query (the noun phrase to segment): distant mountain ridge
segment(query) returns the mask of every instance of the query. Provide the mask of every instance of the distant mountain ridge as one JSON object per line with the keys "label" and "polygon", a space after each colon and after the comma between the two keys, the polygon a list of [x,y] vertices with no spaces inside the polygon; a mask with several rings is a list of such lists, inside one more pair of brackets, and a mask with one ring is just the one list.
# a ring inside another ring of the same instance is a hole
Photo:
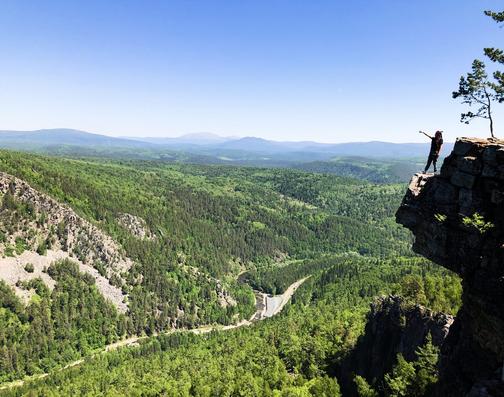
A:
{"label": "distant mountain ridge", "polygon": [[[226,142],[219,146],[222,148],[267,153],[295,152],[329,153],[334,155],[345,156],[382,157],[413,157],[424,156],[428,151],[430,147],[430,143],[393,143],[380,141],[358,142],[353,142],[333,144],[327,144],[309,141],[293,142],[283,142],[266,140],[261,138],[249,137],[245,137],[240,139]],[[453,147],[453,143],[446,143],[444,150],[448,152]]]}
{"label": "distant mountain ridge", "polygon": [[149,145],[147,142],[141,142],[129,139],[119,138],[77,130],[61,128],[62,129],[44,129],[32,131],[16,131],[0,130],[0,146],[16,148],[20,145],[39,145],[43,146],[60,145],[93,146],[100,146],[106,145],[120,147],[135,147]]}
{"label": "distant mountain ridge", "polygon": [[[253,156],[262,155],[267,156],[297,154],[317,154],[316,160],[328,159],[334,156],[355,156],[400,158],[423,157],[428,153],[430,143],[394,143],[378,141],[329,144],[307,141],[294,142],[290,141],[276,141],[253,137],[223,137],[210,133],[195,133],[172,138],[154,137],[114,137],[72,129],[62,129],[47,129],[31,131],[14,131],[0,130],[0,147],[24,150],[34,150],[46,148],[67,146],[104,148],[108,147],[121,148],[140,148],[159,151],[168,150],[180,150],[218,157],[231,157],[231,160],[240,160],[232,155],[243,157],[245,152]],[[443,151],[447,153],[453,148],[453,143],[445,143]]]}

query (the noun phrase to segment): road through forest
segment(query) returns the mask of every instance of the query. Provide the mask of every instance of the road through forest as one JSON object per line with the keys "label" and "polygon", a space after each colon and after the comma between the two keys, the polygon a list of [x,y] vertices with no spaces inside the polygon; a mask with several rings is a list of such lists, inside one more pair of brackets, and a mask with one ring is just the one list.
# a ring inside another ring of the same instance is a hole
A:
{"label": "road through forest", "polygon": [[[102,353],[112,351],[121,347],[138,345],[138,341],[164,334],[164,335],[182,331],[189,332],[200,335],[215,331],[225,331],[251,325],[255,322],[263,320],[272,317],[280,312],[289,301],[294,293],[310,276],[308,276],[295,282],[288,287],[283,294],[273,296],[260,292],[256,292],[256,311],[252,317],[248,320],[243,320],[236,324],[224,326],[220,325],[214,326],[204,326],[192,329],[176,329],[149,336],[133,336],[108,345],[92,355],[75,361],[63,367],[59,371],[79,365],[85,360]],[[28,378],[14,381],[0,385],[0,390],[20,386],[28,381],[40,379],[46,377],[50,374],[48,373],[34,375]]]}

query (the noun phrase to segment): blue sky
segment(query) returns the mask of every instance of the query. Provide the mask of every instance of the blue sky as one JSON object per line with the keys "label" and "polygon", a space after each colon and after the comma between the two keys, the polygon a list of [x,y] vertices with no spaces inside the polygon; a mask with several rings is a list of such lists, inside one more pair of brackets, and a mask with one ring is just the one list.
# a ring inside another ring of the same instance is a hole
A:
{"label": "blue sky", "polygon": [[[501,10],[502,2],[481,0],[446,0],[260,1],[40,1],[2,0],[0,7],[0,129],[29,130],[43,128],[68,127],[111,135],[172,136],[197,132],[212,132],[220,135],[255,136],[279,140],[313,140],[327,142],[382,140],[401,142],[423,141],[417,130],[444,129],[448,141],[460,135],[487,136],[486,121],[477,121],[468,127],[459,123],[459,114],[466,108],[451,98],[460,76],[469,70],[472,59],[482,57],[482,48],[488,46],[504,47],[504,30],[482,14],[485,9]],[[496,115],[496,134],[504,136],[504,107]]]}

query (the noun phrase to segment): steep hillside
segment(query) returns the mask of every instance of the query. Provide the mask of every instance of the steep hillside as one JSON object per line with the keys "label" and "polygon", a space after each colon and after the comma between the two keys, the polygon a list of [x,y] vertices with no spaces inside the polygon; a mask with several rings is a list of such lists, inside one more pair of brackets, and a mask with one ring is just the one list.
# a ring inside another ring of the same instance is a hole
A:
{"label": "steep hillside", "polygon": [[1,259],[0,277],[13,287],[23,296],[27,296],[17,284],[41,276],[49,287],[53,287],[55,281],[43,272],[52,262],[71,257],[79,263],[81,271],[87,272],[93,276],[100,291],[122,312],[126,312],[126,305],[120,289],[124,284],[126,275],[132,265],[132,261],[124,255],[123,250],[108,236],[99,229],[80,217],[69,206],[62,205],[45,194],[38,192],[25,182],[6,173],[0,173],[0,192],[2,196],[2,205],[0,213],[0,254],[6,259]]}

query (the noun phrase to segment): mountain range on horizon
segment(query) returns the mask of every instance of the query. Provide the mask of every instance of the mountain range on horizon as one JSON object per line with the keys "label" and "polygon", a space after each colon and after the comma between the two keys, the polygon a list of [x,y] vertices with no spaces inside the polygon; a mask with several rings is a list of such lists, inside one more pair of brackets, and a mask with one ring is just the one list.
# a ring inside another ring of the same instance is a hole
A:
{"label": "mountain range on horizon", "polygon": [[[255,137],[224,137],[211,133],[195,133],[182,135],[178,137],[116,137],[72,129],[57,128],[27,131],[0,130],[0,147],[21,150],[45,151],[59,147],[106,148],[134,148],[150,150],[170,150],[194,152],[226,158],[238,157],[244,153],[270,156],[297,153],[316,153],[315,160],[319,160],[335,156],[354,156],[400,158],[424,157],[429,149],[429,143],[395,143],[379,141],[335,143],[321,143],[313,141],[278,141]],[[449,153],[454,143],[445,143],[444,151]]]}

